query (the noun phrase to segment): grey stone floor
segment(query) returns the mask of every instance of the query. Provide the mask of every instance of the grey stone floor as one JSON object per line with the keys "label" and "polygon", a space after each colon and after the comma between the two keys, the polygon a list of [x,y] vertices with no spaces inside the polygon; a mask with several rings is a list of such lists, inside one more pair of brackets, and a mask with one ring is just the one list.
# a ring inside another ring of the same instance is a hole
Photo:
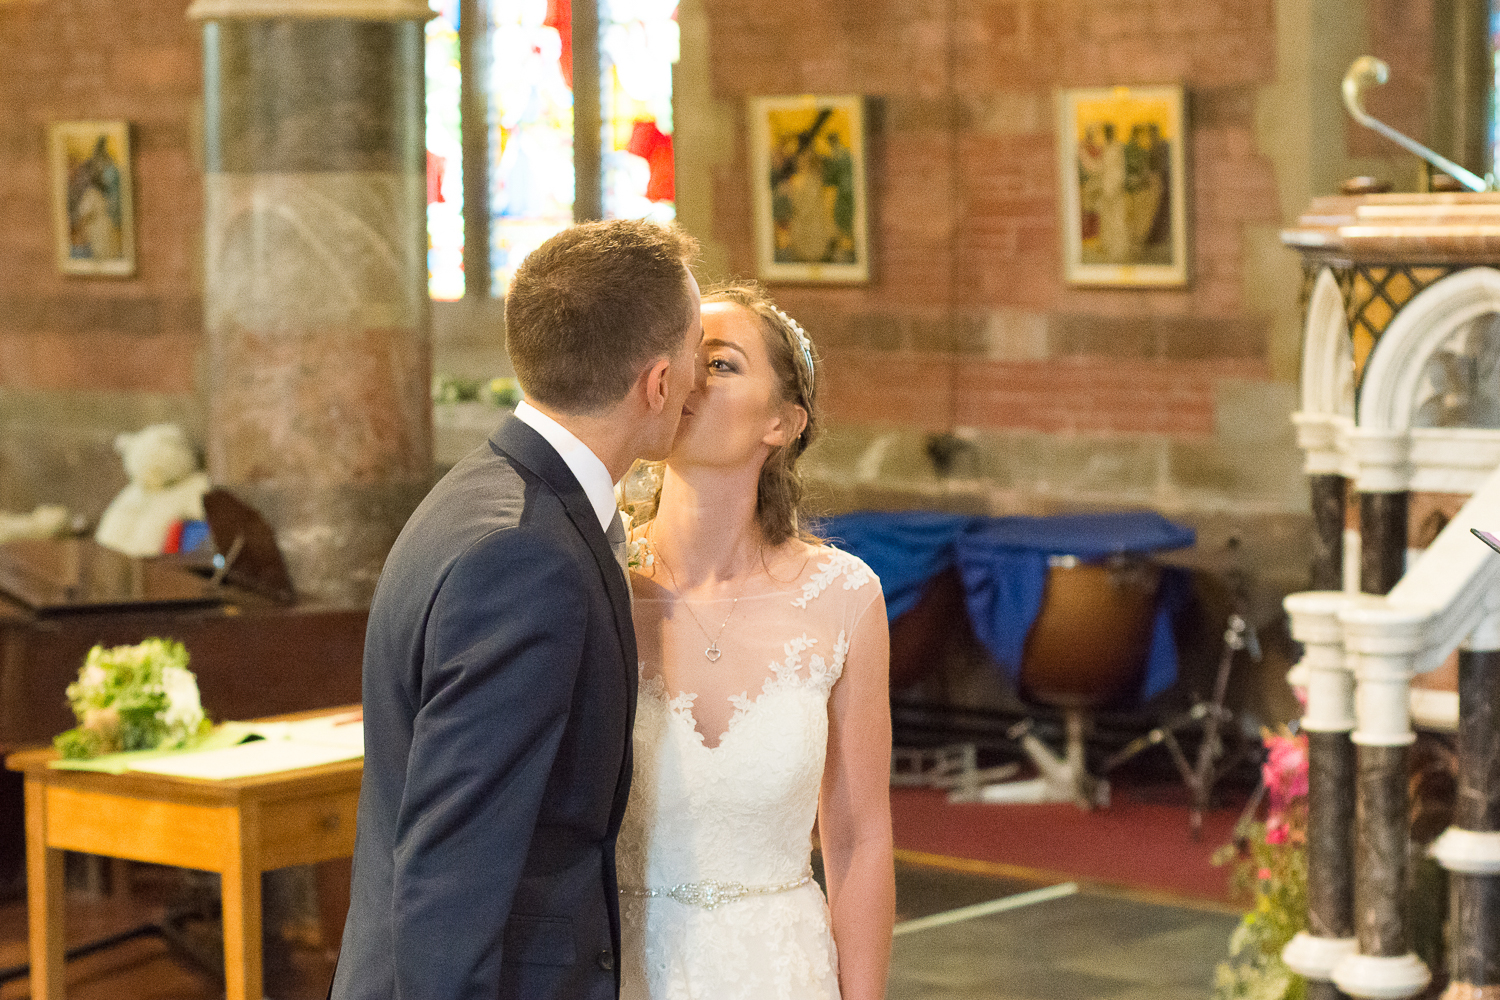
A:
{"label": "grey stone floor", "polygon": [[[1077,894],[987,916],[900,935],[895,939],[888,1000],[1205,1000],[1210,994],[1214,966],[1225,957],[1228,938],[1238,919],[1234,914],[1132,899],[1085,888]],[[927,915],[1035,889],[1036,885],[898,863],[897,882],[898,920]]]}

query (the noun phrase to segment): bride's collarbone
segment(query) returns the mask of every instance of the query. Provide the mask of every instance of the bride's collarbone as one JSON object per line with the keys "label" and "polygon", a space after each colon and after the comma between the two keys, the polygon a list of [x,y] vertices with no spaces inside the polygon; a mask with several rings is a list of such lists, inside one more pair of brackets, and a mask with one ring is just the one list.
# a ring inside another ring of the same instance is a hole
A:
{"label": "bride's collarbone", "polygon": [[768,596],[783,593],[793,593],[823,547],[797,538],[790,539],[772,549],[761,551],[761,557],[734,573],[723,576],[713,573],[675,573],[649,537],[643,536],[645,543],[641,561],[631,569],[637,598],[707,603],[739,597]]}

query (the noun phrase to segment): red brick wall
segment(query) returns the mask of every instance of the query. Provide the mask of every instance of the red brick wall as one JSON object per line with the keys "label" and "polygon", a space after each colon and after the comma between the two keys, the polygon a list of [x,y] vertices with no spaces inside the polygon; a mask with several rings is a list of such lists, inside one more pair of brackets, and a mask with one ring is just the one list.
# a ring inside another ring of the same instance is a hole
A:
{"label": "red brick wall", "polygon": [[[1275,177],[1253,138],[1255,88],[1272,81],[1276,66],[1274,0],[993,0],[963,4],[856,0],[809,5],[767,0],[708,0],[715,92],[743,114],[745,96],[777,93],[865,93],[872,99],[867,152],[875,278],[868,286],[838,289],[785,285],[773,289],[791,311],[803,315],[828,356],[827,399],[834,421],[1094,433],[1148,433],[1198,438],[1213,432],[1213,384],[1218,377],[1267,378],[1267,308],[1243,301],[1244,228],[1281,222]],[[1188,91],[1191,284],[1184,290],[1092,290],[1064,284],[1060,257],[1053,105],[1055,88],[1182,81]],[[754,273],[745,146],[715,176],[715,237],[729,247],[736,272]],[[1032,355],[1015,357],[988,332],[995,314],[1023,317],[1036,332]]]}
{"label": "red brick wall", "polygon": [[[1252,138],[1255,93],[1276,71],[1274,0],[832,0],[811,5],[769,0],[706,0],[715,94],[738,108],[751,93],[860,92],[874,97],[869,154],[875,281],[858,289],[780,288],[777,294],[809,324],[830,356],[829,396],[834,418],[915,424],[1207,434],[1215,374],[1256,377],[1266,371],[1265,307],[1242,301],[1243,226],[1280,222],[1274,177]],[[201,333],[199,274],[201,179],[191,136],[201,90],[199,31],[180,0],[0,0],[0,388],[190,392]],[[1183,80],[1190,96],[1191,284],[1187,291],[1105,291],[1070,288],[1061,281],[1052,101],[1055,87]],[[132,279],[63,278],[53,263],[45,136],[47,122],[83,118],[122,118],[133,122],[138,272]],[[1402,79],[1427,80],[1431,0],[1367,0],[1371,36]],[[736,272],[754,273],[744,146],[715,176],[715,237],[731,249]],[[1019,359],[996,347],[988,330],[996,310],[1042,323],[1040,352]],[[1398,124],[1415,127],[1426,82],[1381,93]],[[1180,404],[1152,389],[1149,407],[1137,403],[1147,387],[1172,386]],[[907,400],[887,384],[900,372]]]}
{"label": "red brick wall", "polygon": [[[1421,142],[1429,142],[1434,84],[1433,47],[1434,15],[1433,0],[1366,0],[1370,53],[1384,60],[1391,70],[1387,84],[1370,88],[1363,99],[1369,113]],[[1350,154],[1360,156],[1388,156],[1394,147],[1388,140],[1350,120],[1345,127]]]}
{"label": "red brick wall", "polygon": [[[193,391],[194,357],[201,343],[201,299],[197,256],[200,245],[202,173],[192,151],[192,124],[201,93],[200,29],[185,17],[186,3],[157,0],[12,0],[0,3],[0,389],[89,389],[183,394]],[[132,123],[138,274],[128,279],[64,277],[56,270],[45,131],[50,122],[85,119],[124,119]]]}

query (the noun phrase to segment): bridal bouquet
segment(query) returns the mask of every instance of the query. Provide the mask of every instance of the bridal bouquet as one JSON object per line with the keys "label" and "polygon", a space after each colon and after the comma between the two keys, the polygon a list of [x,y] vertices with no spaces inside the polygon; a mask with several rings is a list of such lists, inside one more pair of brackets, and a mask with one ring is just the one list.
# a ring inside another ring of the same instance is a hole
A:
{"label": "bridal bouquet", "polygon": [[1290,970],[1280,958],[1281,949],[1306,925],[1307,903],[1306,831],[1308,782],[1308,752],[1306,735],[1295,735],[1284,728],[1277,732],[1262,731],[1268,758],[1261,769],[1269,804],[1266,820],[1237,829],[1235,841],[1215,854],[1215,863],[1235,862],[1232,885],[1237,894],[1249,895],[1253,905],[1234,932],[1229,943],[1230,959],[1216,968],[1214,997],[1219,1000],[1302,1000],[1306,995],[1306,982]]}
{"label": "bridal bouquet", "polygon": [[[634,526],[643,525],[654,516],[662,484],[662,464],[638,460],[616,487],[616,499],[627,536]],[[633,569],[653,566],[655,557],[646,538],[630,540],[628,548],[628,565]]]}
{"label": "bridal bouquet", "polygon": [[208,732],[211,726],[202,709],[196,678],[187,667],[190,656],[179,641],[150,638],[137,645],[108,648],[96,645],[90,651],[76,681],[68,686],[65,693],[79,725],[57,736],[53,743],[65,758],[88,758],[116,752],[182,747]]}

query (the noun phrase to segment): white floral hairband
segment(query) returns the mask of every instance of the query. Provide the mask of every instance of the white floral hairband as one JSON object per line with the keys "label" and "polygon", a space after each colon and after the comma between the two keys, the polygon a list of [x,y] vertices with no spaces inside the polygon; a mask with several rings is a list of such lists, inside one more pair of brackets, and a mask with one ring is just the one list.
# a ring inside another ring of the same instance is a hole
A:
{"label": "white floral hairband", "polygon": [[784,322],[792,331],[795,335],[805,363],[808,379],[808,388],[812,389],[815,377],[815,370],[812,357],[810,339],[800,324],[777,306],[769,305],[770,310]]}

